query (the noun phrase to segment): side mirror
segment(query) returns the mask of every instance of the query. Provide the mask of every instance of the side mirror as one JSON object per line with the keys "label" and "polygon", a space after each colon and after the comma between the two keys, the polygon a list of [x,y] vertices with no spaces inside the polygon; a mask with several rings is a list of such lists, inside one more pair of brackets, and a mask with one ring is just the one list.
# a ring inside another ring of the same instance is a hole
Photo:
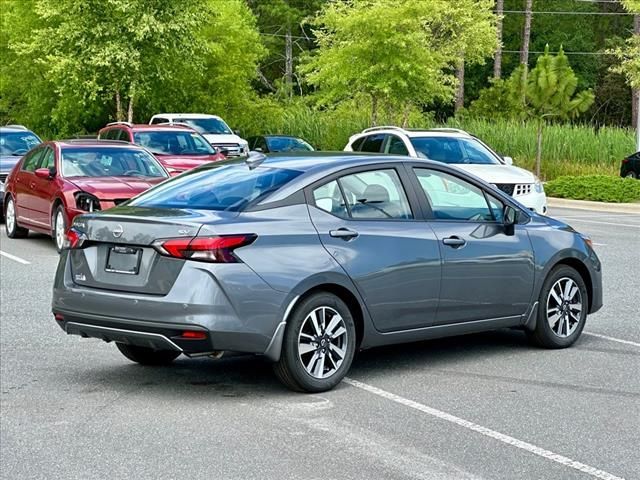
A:
{"label": "side mirror", "polygon": [[55,174],[55,170],[47,168],[38,168],[40,169],[36,169],[34,173],[35,173],[36,177],[50,180],[50,179],[54,178]]}
{"label": "side mirror", "polygon": [[503,160],[505,161],[506,165],[513,165],[513,158],[509,156],[503,156]]}
{"label": "side mirror", "polygon": [[228,156],[229,150],[225,148],[218,148],[218,152],[223,155],[226,156]]}
{"label": "side mirror", "polygon": [[503,224],[505,228],[505,233],[508,235],[513,235],[514,231],[514,227],[517,222],[517,213],[516,209],[509,205],[505,205],[503,212]]}
{"label": "side mirror", "polygon": [[239,129],[235,129],[233,130],[232,130],[235,135],[240,136],[241,136],[241,131]]}

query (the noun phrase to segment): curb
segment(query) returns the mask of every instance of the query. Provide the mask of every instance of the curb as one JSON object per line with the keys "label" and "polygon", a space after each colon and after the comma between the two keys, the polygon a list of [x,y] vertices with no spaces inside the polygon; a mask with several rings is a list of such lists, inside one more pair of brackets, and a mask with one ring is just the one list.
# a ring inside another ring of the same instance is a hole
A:
{"label": "curb", "polygon": [[566,208],[597,211],[617,213],[621,213],[640,214],[640,203],[611,203],[580,200],[573,200],[561,198],[547,197],[548,207]]}

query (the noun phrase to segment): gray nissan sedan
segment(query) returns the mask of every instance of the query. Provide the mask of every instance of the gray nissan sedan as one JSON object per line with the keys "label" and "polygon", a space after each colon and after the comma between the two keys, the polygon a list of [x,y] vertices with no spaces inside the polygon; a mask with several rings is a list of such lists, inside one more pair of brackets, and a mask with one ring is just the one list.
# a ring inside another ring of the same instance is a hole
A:
{"label": "gray nissan sedan", "polygon": [[356,349],[511,327],[523,329],[535,344],[549,348],[567,348],[579,338],[588,315],[602,307],[601,264],[588,239],[562,222],[531,212],[498,189],[454,167],[409,157],[353,154],[258,155],[205,165],[162,183],[118,207],[77,217],[67,234],[66,248],[61,255],[53,292],[54,319],[66,333],[113,342],[126,358],[144,365],[168,364],[180,355],[220,357],[224,351],[259,354],[274,362],[275,373],[287,386],[297,391],[318,392],[334,388],[349,370]]}

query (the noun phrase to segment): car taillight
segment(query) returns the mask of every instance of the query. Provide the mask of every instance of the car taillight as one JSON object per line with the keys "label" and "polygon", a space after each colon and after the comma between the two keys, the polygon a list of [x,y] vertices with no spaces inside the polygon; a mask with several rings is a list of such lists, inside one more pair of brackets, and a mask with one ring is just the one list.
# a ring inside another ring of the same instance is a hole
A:
{"label": "car taillight", "polygon": [[624,158],[622,161],[623,164],[628,163],[629,163],[630,159],[628,158]]}
{"label": "car taillight", "polygon": [[85,234],[76,229],[72,227],[67,230],[65,237],[65,241],[63,247],[63,248],[68,249],[74,249],[81,248],[86,238]]}
{"label": "car taillight", "polygon": [[235,249],[246,246],[254,242],[257,237],[255,234],[242,234],[240,235],[230,235],[206,237],[162,239],[153,243],[154,247],[161,255],[190,260],[215,263],[235,263],[240,262],[233,253]]}

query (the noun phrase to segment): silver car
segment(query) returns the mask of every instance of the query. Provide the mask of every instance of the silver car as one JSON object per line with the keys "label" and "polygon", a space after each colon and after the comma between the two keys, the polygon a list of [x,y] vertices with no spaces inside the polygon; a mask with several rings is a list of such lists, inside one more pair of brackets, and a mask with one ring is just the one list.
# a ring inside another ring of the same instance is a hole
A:
{"label": "silver car", "polygon": [[587,315],[602,307],[601,264],[588,239],[559,221],[536,214],[476,177],[445,164],[405,157],[353,154],[305,154],[296,155],[254,156],[206,165],[163,183],[116,208],[77,217],[67,235],[67,248],[61,255],[53,291],[53,314],[65,333],[112,341],[129,360],[148,365],[168,364],[180,355],[218,357],[225,351],[259,354],[274,362],[276,375],[293,390],[319,392],[333,388],[346,375],[357,349],[511,327],[523,329],[536,344],[549,348],[567,348],[580,337]]}

